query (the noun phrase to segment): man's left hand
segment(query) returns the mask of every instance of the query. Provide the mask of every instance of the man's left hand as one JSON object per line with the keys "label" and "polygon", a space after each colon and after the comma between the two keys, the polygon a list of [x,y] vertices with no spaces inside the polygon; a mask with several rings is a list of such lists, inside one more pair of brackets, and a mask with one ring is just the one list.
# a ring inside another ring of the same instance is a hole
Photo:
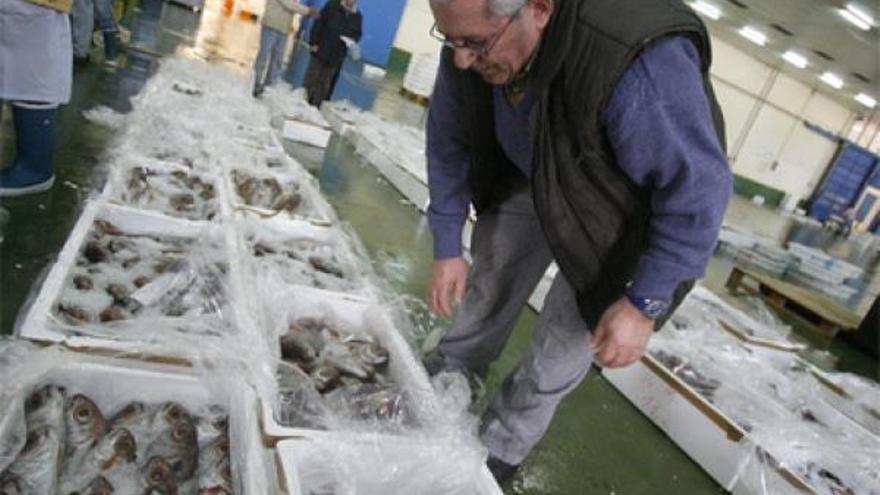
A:
{"label": "man's left hand", "polygon": [[617,368],[629,366],[637,361],[644,355],[649,340],[654,330],[654,321],[648,318],[624,296],[604,312],[598,324],[588,345],[596,355],[597,362],[606,368]]}

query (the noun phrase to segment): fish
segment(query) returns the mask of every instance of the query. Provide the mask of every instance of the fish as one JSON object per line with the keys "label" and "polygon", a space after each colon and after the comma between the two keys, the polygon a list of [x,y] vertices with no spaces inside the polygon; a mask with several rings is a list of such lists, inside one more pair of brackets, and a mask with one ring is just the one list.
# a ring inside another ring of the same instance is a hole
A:
{"label": "fish", "polygon": [[390,357],[388,350],[377,343],[369,341],[353,340],[348,343],[354,356],[366,364],[380,370],[388,364]]}
{"label": "fish", "polygon": [[19,493],[23,495],[42,495],[55,493],[57,482],[60,456],[62,447],[59,433],[51,428],[43,426],[29,432],[24,446],[17,457],[0,476],[0,488],[10,493]]}
{"label": "fish", "polygon": [[97,230],[102,234],[107,235],[121,235],[123,234],[121,230],[109,221],[99,219],[94,221],[94,225]]}
{"label": "fish", "polygon": [[27,426],[27,431],[30,432],[40,428],[47,427],[58,432],[60,439],[65,432],[64,416],[65,388],[49,384],[33,392],[25,402],[25,415]]}
{"label": "fish", "polygon": [[60,493],[66,493],[99,476],[109,476],[115,469],[135,462],[137,446],[134,436],[126,429],[120,428],[112,431],[97,442],[95,446],[82,455],[67,458],[62,470]]}
{"label": "fish", "polygon": [[143,476],[143,481],[144,489],[142,495],[178,495],[178,485],[169,463],[161,457],[156,456],[151,458],[144,467]]}
{"label": "fish", "polygon": [[316,256],[310,256],[308,259],[310,265],[317,271],[343,279],[345,278],[345,274],[341,269],[322,257]]}
{"label": "fish", "polygon": [[313,379],[316,389],[322,393],[326,393],[334,389],[339,383],[341,374],[339,369],[333,364],[325,360],[321,360],[310,373],[310,377]]}
{"label": "fish", "polygon": [[363,381],[372,381],[376,371],[374,367],[364,362],[354,354],[350,346],[337,342],[328,343],[326,350],[322,355],[322,359],[330,363],[339,370],[340,373],[352,376]]}
{"label": "fish", "polygon": [[276,197],[269,208],[276,211],[282,211],[293,212],[299,207],[302,201],[302,196],[295,192],[287,192]]}
{"label": "fish", "polygon": [[69,495],[112,495],[116,492],[113,486],[104,476],[98,475],[89,482],[86,486]]}
{"label": "fish", "polygon": [[198,454],[198,443],[195,426],[191,416],[184,410],[172,407],[162,410],[154,421],[154,430],[158,434],[147,449],[147,457],[162,457],[171,467],[173,475],[178,482],[182,482],[192,477],[196,467]]}
{"label": "fish", "polygon": [[300,329],[291,324],[287,333],[279,338],[282,358],[286,360],[294,362],[308,369],[314,363],[323,347],[320,337],[309,331]]}
{"label": "fish", "polygon": [[98,241],[88,241],[83,250],[84,257],[91,263],[99,263],[107,261],[108,255],[106,251]]}
{"label": "fish", "polygon": [[78,325],[89,322],[90,318],[87,312],[83,309],[75,305],[63,303],[59,303],[57,307],[58,313],[65,317],[68,322],[73,325]]}
{"label": "fish", "polygon": [[232,480],[229,453],[230,449],[228,436],[223,435],[200,451],[198,459],[199,468],[198,473],[198,495],[204,495],[232,494]]}
{"label": "fish", "polygon": [[150,281],[149,277],[145,276],[139,276],[133,280],[133,283],[136,288],[141,288],[145,286],[150,283]]}
{"label": "fish", "polygon": [[80,274],[73,277],[73,283],[76,289],[82,291],[87,291],[93,289],[94,284],[91,278],[86,275]]}
{"label": "fish", "polygon": [[103,323],[122,320],[126,319],[126,316],[123,310],[118,306],[113,306],[111,305],[100,312],[99,316],[99,320]]}
{"label": "fish", "polygon": [[65,453],[70,458],[79,458],[92,448],[106,432],[106,421],[97,405],[89,398],[81,394],[77,394],[69,399],[66,411],[66,444]]}

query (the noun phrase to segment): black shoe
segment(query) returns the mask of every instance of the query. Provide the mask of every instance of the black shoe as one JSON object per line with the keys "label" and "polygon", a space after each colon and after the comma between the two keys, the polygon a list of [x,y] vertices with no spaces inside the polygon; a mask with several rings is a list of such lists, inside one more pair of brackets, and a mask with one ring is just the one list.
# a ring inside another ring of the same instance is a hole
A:
{"label": "black shoe", "polygon": [[499,485],[503,484],[510,480],[516,473],[520,466],[508,464],[495,457],[490,455],[487,460],[486,464],[495,479]]}
{"label": "black shoe", "polygon": [[90,55],[85,55],[87,56],[83,57],[74,56],[73,59],[74,66],[78,67],[82,67],[88,65],[90,61]]}
{"label": "black shoe", "polygon": [[253,89],[252,94],[253,97],[259,99],[262,95],[264,91],[264,89],[262,86],[258,86]]}

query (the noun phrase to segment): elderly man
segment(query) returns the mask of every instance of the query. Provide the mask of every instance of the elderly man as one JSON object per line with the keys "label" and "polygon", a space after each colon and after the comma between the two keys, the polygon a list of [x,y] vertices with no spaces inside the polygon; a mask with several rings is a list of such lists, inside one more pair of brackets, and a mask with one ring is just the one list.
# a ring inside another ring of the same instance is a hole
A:
{"label": "elderly man", "polygon": [[[429,303],[438,313],[456,316],[436,355],[427,361],[430,371],[456,369],[483,375],[502,350],[525,303],[552,260],[561,268],[546,298],[526,356],[505,383],[483,418],[482,438],[489,450],[489,467],[500,481],[509,478],[546,430],[560,401],[583,380],[593,360],[606,367],[627,367],[642,357],[651,336],[703,273],[714,248],[733,182],[724,153],[723,120],[709,80],[710,40],[703,23],[678,0],[430,0],[436,23],[431,33],[445,45],[432,99],[428,124],[429,219],[434,238],[435,260],[428,290]],[[462,259],[461,234],[471,203],[478,216],[471,243],[472,268]]]}

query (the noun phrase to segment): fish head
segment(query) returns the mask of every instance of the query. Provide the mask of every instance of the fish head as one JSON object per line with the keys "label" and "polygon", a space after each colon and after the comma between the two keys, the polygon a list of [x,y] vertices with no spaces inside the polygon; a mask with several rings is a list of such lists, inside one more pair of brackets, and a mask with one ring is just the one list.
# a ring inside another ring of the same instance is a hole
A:
{"label": "fish head", "polygon": [[187,409],[180,404],[175,402],[167,402],[159,409],[159,415],[167,424],[174,425],[182,421],[191,422],[192,418],[191,414],[187,410]]}
{"label": "fish head", "polygon": [[162,457],[157,456],[150,459],[145,468],[145,481],[148,489],[146,493],[156,492],[163,495],[177,495],[177,485],[170,464]]}
{"label": "fish head", "polygon": [[28,398],[25,403],[25,408],[26,414],[30,414],[45,407],[50,404],[57,403],[63,403],[65,388],[49,384],[33,392]]}
{"label": "fish head", "polygon": [[98,406],[90,399],[84,395],[80,394],[76,394],[71,398],[68,410],[68,420],[74,431],[81,432],[88,432],[88,435],[97,438],[104,432],[105,420]]}
{"label": "fish head", "polygon": [[106,459],[102,468],[107,469],[117,462],[124,463],[130,463],[136,460],[137,445],[134,437],[128,429],[120,428],[112,431],[106,438],[111,448],[109,459]]}

